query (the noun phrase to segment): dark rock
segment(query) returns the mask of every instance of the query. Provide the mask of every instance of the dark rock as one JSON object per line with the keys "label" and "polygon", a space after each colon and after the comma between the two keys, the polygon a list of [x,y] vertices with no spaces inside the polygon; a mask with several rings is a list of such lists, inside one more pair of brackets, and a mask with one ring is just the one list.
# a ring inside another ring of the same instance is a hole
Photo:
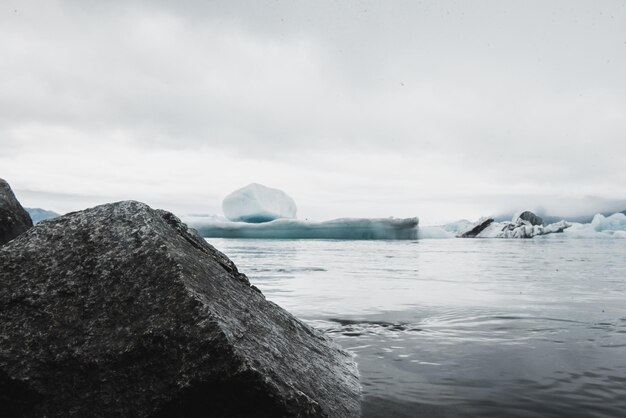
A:
{"label": "dark rock", "polygon": [[32,220],[34,224],[36,224],[44,220],[53,219],[61,215],[56,212],[39,208],[25,208]]}
{"label": "dark rock", "polygon": [[518,219],[521,219],[525,221],[530,222],[531,225],[543,225],[544,223],[543,219],[532,212],[530,211],[523,211],[518,217]]}
{"label": "dark rock", "polygon": [[138,202],[122,202],[100,206],[47,221],[0,248],[0,399],[3,411],[20,416],[95,416],[327,417],[352,417],[360,414],[358,376],[353,358],[334,343],[262,296],[227,257],[212,247],[170,213],[152,209]]}
{"label": "dark rock", "polygon": [[465,232],[460,235],[461,238],[474,238],[479,234],[486,228],[494,221],[492,218],[486,218],[488,219],[481,220],[476,223],[471,229]]}
{"label": "dark rock", "polygon": [[16,198],[8,183],[4,180],[0,178],[0,246],[10,241],[26,231],[33,226],[33,222],[28,214],[21,205]]}

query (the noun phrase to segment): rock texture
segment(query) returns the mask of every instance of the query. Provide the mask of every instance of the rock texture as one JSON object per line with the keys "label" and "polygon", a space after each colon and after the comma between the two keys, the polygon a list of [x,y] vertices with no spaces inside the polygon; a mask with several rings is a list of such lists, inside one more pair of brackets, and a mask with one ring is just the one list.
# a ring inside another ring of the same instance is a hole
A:
{"label": "rock texture", "polygon": [[[539,225],[543,225],[544,223],[543,219],[532,212],[530,211],[523,211],[518,217],[518,219],[529,222],[530,224],[534,226]],[[514,219],[513,222],[517,222],[517,219]]]}
{"label": "rock texture", "polygon": [[359,417],[359,384],[355,363],[345,351],[265,298],[230,261],[172,215],[137,202],[120,202],[62,216],[42,223],[0,248],[0,400],[4,414],[23,416],[95,416],[318,417]]}
{"label": "rock texture", "polygon": [[0,179],[0,246],[8,242],[26,231],[34,225],[29,215],[19,203],[9,185],[5,180]]}
{"label": "rock texture", "polygon": [[482,219],[475,223],[470,230],[467,231],[460,234],[459,237],[464,238],[474,238],[476,237],[491,224],[495,221],[491,218],[485,218],[487,219]]}

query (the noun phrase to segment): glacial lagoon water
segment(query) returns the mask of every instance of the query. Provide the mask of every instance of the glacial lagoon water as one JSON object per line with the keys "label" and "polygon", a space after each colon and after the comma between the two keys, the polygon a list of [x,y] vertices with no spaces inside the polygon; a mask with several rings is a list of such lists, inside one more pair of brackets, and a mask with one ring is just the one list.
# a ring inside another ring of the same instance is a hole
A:
{"label": "glacial lagoon water", "polygon": [[537,238],[525,240],[484,239],[436,239],[413,241],[266,240],[208,239],[210,243],[233,259],[241,271],[273,301],[329,335],[355,355],[362,378],[363,417],[626,417],[626,239]]}

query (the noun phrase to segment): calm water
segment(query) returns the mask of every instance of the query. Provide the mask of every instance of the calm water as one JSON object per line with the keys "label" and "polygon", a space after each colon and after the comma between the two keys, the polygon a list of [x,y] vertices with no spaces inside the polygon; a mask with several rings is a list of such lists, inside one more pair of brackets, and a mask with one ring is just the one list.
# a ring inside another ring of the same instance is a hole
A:
{"label": "calm water", "polygon": [[573,417],[626,417],[626,239],[439,240],[401,241],[252,240],[210,239],[211,243],[228,255],[265,295],[306,322],[325,331],[356,356],[364,391],[363,416],[394,416]]}

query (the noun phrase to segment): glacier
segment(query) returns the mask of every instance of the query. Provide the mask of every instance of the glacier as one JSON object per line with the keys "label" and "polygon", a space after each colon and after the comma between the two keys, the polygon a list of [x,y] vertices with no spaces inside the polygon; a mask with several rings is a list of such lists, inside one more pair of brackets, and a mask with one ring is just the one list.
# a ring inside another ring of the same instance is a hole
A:
{"label": "glacier", "polygon": [[415,240],[418,236],[418,218],[343,218],[319,222],[291,219],[279,219],[262,223],[233,222],[227,219],[216,217],[201,219],[186,219],[186,222],[204,238],[242,238],[265,239],[327,239],[350,240]]}
{"label": "glacier", "polygon": [[259,223],[267,222],[282,218],[296,218],[296,205],[293,199],[281,190],[269,187],[256,183],[252,183],[240,189],[236,190],[224,198],[222,205],[223,212],[227,219],[236,222]]}

